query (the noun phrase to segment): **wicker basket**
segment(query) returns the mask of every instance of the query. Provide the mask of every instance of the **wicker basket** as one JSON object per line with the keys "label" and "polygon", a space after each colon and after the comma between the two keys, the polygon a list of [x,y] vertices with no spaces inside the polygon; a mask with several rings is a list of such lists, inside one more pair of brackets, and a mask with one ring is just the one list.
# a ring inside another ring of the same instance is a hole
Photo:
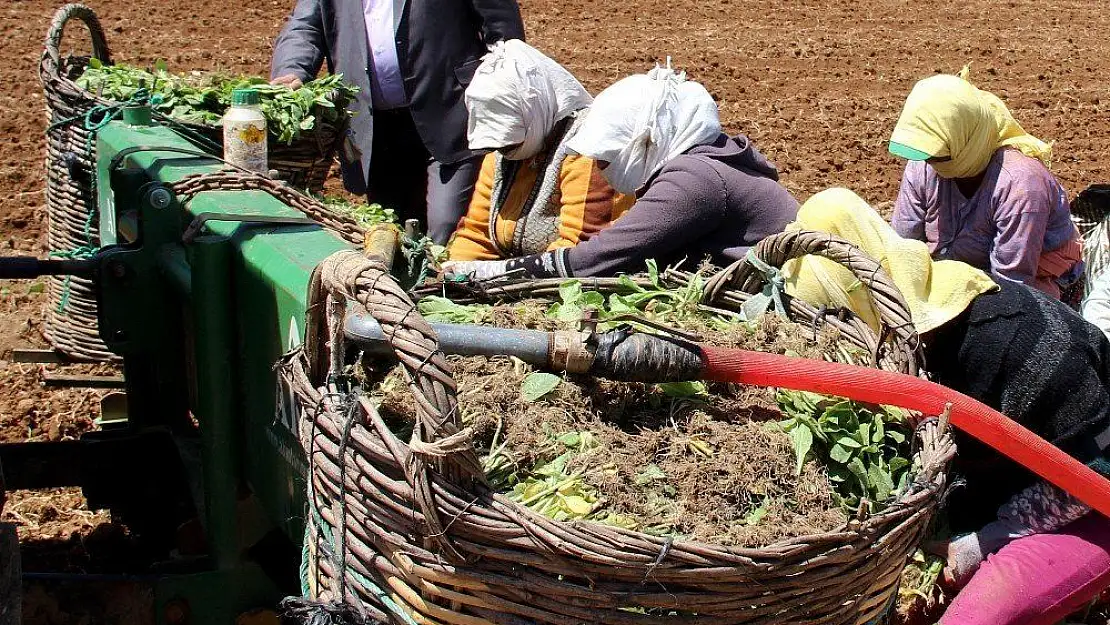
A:
{"label": "wicker basket", "polygon": [[[107,64],[112,62],[103,29],[91,8],[79,4],[68,4],[57,11],[48,32],[39,70],[47,105],[48,123],[46,156],[48,235],[50,249],[56,254],[93,249],[99,246],[96,220],[94,130],[87,129],[83,117],[97,106],[110,107],[118,103],[106,100],[79,87],[76,81],[88,67],[90,56],[62,56],[60,48],[66,25],[73,20],[81,21],[88,29],[92,43],[91,56]],[[45,330],[48,340],[59,350],[76,360],[116,360],[98,337],[95,288],[85,279],[53,277],[49,284],[50,304]],[[269,147],[269,164],[289,186],[321,192],[333,164],[337,147],[345,132],[347,122],[331,123],[318,114],[318,126],[289,145],[272,138]],[[186,128],[209,139],[215,144],[222,142],[222,130],[217,127],[181,124]]]}
{"label": "wicker basket", "polygon": [[[392,623],[517,624],[784,623],[860,625],[879,621],[893,602],[906,558],[922,539],[945,485],[947,464],[955,451],[949,436],[931,419],[918,429],[920,472],[900,499],[874,515],[862,514],[834,532],[785,540],[762,548],[735,548],[662,538],[587,522],[555,522],[488,490],[474,450],[457,421],[454,381],[432,330],[384,267],[351,252],[342,252],[321,265],[313,279],[306,346],[283,359],[281,371],[304,411],[299,430],[311,465],[305,591],[321,611],[342,603],[366,617]],[[338,388],[343,360],[342,320],[348,301],[358,302],[380,323],[408,374],[419,415],[411,442],[398,441],[366,397]],[[755,251],[768,264],[813,251],[842,260],[881,295],[883,321],[894,329],[885,342],[915,341],[903,300],[877,264],[848,244],[809,232],[768,238]],[[722,308],[748,299],[737,287],[754,283],[752,268],[737,264],[706,293]],[[584,287],[608,288],[616,281],[586,281]],[[819,316],[804,317],[812,308],[791,306],[804,320],[817,321]],[[916,354],[911,343],[889,353]],[[877,356],[890,364],[897,358]]]}
{"label": "wicker basket", "polygon": [[[74,18],[85,24],[91,37],[93,57],[109,64],[111,60],[103,29],[92,10],[82,5],[67,5],[57,12],[50,27],[40,65],[40,76],[45,94],[49,126],[46,135],[46,195],[49,248],[56,254],[99,247],[98,225],[93,217],[96,202],[92,185],[95,178],[95,155],[89,148],[93,139],[82,123],[59,123],[85,114],[96,102],[76,86],[72,80],[83,72],[89,61],[89,56],[62,56],[59,49],[66,24]],[[117,359],[99,338],[95,286],[91,280],[53,276],[48,281],[49,305],[44,330],[47,339],[55,348],[74,360],[109,361]]]}

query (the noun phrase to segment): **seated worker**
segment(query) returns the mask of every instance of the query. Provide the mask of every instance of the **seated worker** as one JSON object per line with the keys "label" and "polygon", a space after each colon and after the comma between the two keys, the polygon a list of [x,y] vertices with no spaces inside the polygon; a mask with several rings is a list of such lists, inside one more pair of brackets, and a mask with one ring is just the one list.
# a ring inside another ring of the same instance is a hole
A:
{"label": "seated worker", "polygon": [[592,236],[629,208],[635,198],[614,193],[592,159],[567,152],[567,143],[582,125],[592,97],[572,74],[552,60],[519,39],[500,43],[484,58],[464,95],[469,118],[468,139],[471,150],[497,150],[485,156],[470,205],[447,248],[450,260],[491,260],[518,257],[574,245]]}
{"label": "seated worker", "polygon": [[614,224],[576,245],[505,261],[476,261],[444,264],[444,274],[486,279],[511,272],[520,277],[605,276],[643,271],[647,260],[655,259],[662,268],[685,262],[698,263],[706,257],[722,265],[743,257],[749,248],[764,237],[781,231],[796,215],[798,203],[778,181],[778,170],[744,137],[723,134],[716,104],[704,87],[667,68],[656,67],[652,72],[624,78],[597,96],[584,123],[567,145],[572,151],[596,161],[616,192],[638,195],[634,206]]}
{"label": "seated worker", "polygon": [[966,78],[967,68],[960,76],[938,75],[919,81],[910,94],[892,134],[888,150],[897,156],[908,159],[891,224],[901,237],[926,241],[934,258],[964,261],[1002,279],[1024,283],[1075,306],[1082,293],[1082,244],[1078,230],[1072,222],[1066,192],[1047,167],[1051,146],[1025,132],[999,98],[972,85]]}
{"label": "seated worker", "polygon": [[[932,261],[924,243],[900,238],[867,203],[848,190],[832,189],[815,195],[802,207],[792,228],[824,231],[854,243],[884,266],[908,302],[914,324],[922,339],[928,369],[936,381],[993,407],[1105,476],[1110,472],[1104,453],[1110,437],[1110,340],[1061,302],[1015,281],[1000,279],[995,285],[986,273],[958,261]],[[1110,520],[983,444],[957,431],[956,473],[968,482],[947,499],[948,520],[957,537],[940,547],[947,558],[945,579],[960,589],[940,621],[941,625],[1051,625],[1080,608],[1110,584]],[[784,265],[787,293],[815,304],[850,308],[874,326],[878,319],[866,288],[845,268],[824,258],[807,256]]]}

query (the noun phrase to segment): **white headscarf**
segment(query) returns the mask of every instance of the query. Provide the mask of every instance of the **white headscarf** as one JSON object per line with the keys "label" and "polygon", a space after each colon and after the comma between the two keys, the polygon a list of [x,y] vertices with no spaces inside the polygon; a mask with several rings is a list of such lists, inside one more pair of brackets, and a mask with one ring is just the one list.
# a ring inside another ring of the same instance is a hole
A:
{"label": "white headscarf", "polygon": [[657,67],[648,73],[625,77],[599,94],[575,136],[568,143],[568,148],[578,154],[610,163],[602,172],[615,191],[626,194],[635,193],[669,161],[693,147],[714,141],[722,131],[717,106],[705,88],[697,82],[686,80],[685,72],[677,73],[672,70],[668,59],[667,67]]}
{"label": "white headscarf", "polygon": [[592,98],[576,78],[556,62],[520,40],[498,42],[483,59],[465,93],[465,103],[469,114],[468,129],[469,148],[476,150],[498,149],[520,143],[520,147],[505,156],[515,161],[533,157],[542,150],[548,135],[557,122],[590,105]]}

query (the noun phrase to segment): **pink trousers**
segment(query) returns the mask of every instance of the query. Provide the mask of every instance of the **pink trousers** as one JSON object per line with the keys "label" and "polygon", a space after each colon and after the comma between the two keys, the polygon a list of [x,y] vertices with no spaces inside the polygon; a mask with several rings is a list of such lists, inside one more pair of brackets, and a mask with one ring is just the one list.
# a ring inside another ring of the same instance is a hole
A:
{"label": "pink trousers", "polygon": [[960,591],[940,621],[940,625],[1053,625],[1081,608],[1110,586],[1110,520],[1096,512],[1090,514],[1055,533],[1035,535],[1015,540],[996,553],[989,556],[964,589]]}

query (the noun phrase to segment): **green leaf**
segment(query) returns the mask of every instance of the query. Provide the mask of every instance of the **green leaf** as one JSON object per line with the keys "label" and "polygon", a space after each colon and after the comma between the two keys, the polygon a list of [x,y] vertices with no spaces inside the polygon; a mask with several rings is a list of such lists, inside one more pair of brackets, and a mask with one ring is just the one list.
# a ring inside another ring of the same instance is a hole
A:
{"label": "green leaf", "polygon": [[534,372],[526,376],[522,383],[521,392],[524,400],[528,402],[534,402],[555,390],[562,380],[559,376],[545,372]]}
{"label": "green leaf", "polygon": [[578,305],[571,303],[559,304],[555,316],[559,321],[570,322],[576,322],[581,320],[584,316],[584,312]]}
{"label": "green leaf", "polygon": [[658,287],[660,286],[659,277],[659,271],[657,263],[654,259],[648,259],[645,263],[647,267],[649,278],[652,284]]}
{"label": "green leaf", "polygon": [[886,501],[889,498],[895,487],[890,475],[877,465],[871,465],[868,469],[867,475],[870,483],[874,490],[878,502]]}
{"label": "green leaf", "polygon": [[796,457],[796,464],[795,475],[801,475],[802,470],[806,458],[809,453],[813,443],[813,433],[809,427],[796,427],[790,431],[791,438],[793,443]]}
{"label": "green leaf", "polygon": [[889,463],[888,467],[891,473],[894,474],[910,466],[910,461],[902,457],[894,457]]}
{"label": "green leaf", "polygon": [[748,513],[745,518],[744,523],[749,526],[754,526],[758,524],[767,513],[765,503],[761,503],[760,506]]}
{"label": "green leaf", "polygon": [[568,432],[558,436],[556,440],[565,446],[575,448],[580,446],[581,442],[581,437],[579,433],[575,432]]}
{"label": "green leaf", "polygon": [[859,457],[852,459],[847,466],[848,469],[858,481],[860,487],[866,492],[868,489],[869,477],[868,479],[867,471]]}
{"label": "green leaf", "polygon": [[563,501],[568,511],[574,515],[580,517],[587,515],[593,510],[593,505],[581,496],[573,495],[564,498]]}
{"label": "green leaf", "polygon": [[605,304],[605,298],[603,294],[595,291],[587,291],[582,293],[579,298],[579,302],[582,307],[588,308],[592,308],[600,310],[604,308]]}
{"label": "green leaf", "polygon": [[830,459],[840,464],[847,464],[852,456],[852,450],[838,443],[833,445],[830,451]]}
{"label": "green leaf", "polygon": [[895,429],[888,429],[886,433],[887,437],[891,439],[895,443],[900,445],[905,443],[907,439],[905,434]]}
{"label": "green leaf", "polygon": [[836,443],[852,449],[860,449],[862,446],[856,439],[854,436],[849,435],[845,435],[837,439]]}
{"label": "green leaf", "polygon": [[571,280],[563,283],[559,288],[559,292],[560,298],[563,303],[576,303],[582,292],[581,286],[581,282],[577,280]]}
{"label": "green leaf", "polygon": [[707,394],[707,389],[704,383],[699,381],[687,381],[683,382],[660,383],[657,386],[663,393],[672,398],[684,398],[693,397]]}
{"label": "green leaf", "polygon": [[637,474],[634,479],[634,483],[638,486],[645,486],[657,480],[665,480],[667,477],[664,471],[654,463],[646,466],[643,471]]}

